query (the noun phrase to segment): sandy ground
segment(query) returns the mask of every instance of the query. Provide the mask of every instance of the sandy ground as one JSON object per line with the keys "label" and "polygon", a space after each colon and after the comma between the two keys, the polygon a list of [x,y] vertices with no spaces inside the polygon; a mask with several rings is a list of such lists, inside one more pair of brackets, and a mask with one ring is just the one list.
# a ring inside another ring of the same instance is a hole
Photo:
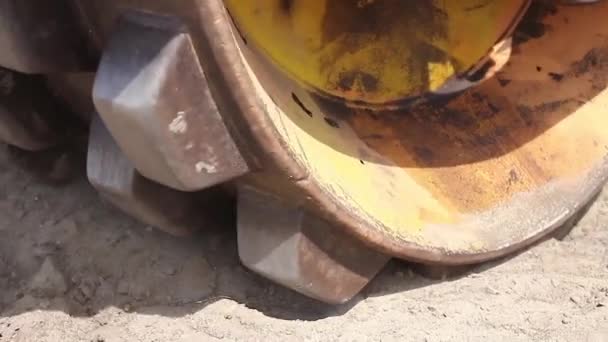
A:
{"label": "sandy ground", "polygon": [[[446,281],[431,280],[418,275],[405,263],[393,262],[350,304],[338,307],[322,305],[271,283],[247,271],[239,264],[233,226],[213,227],[191,239],[173,238],[138,223],[101,202],[82,174],[76,173],[72,181],[60,186],[31,171],[32,167],[22,155],[12,156],[0,145],[0,341],[205,341],[222,340],[273,341],[305,340],[316,341],[452,341],[471,340],[608,341],[608,191],[604,192],[570,234],[561,240],[551,239],[510,259],[478,267],[468,273]],[[65,173],[61,165],[52,172]]]}

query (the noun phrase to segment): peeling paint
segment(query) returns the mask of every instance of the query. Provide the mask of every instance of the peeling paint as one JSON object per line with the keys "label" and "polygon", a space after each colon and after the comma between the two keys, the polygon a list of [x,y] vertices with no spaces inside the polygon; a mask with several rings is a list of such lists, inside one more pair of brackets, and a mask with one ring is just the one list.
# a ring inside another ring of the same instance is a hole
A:
{"label": "peeling paint", "polygon": [[188,128],[188,125],[185,119],[185,112],[181,111],[177,113],[177,115],[169,125],[169,130],[174,133],[177,134],[182,134],[186,132]]}
{"label": "peeling paint", "polygon": [[204,171],[205,172],[209,174],[213,174],[218,172],[217,168],[218,167],[214,164],[207,163],[203,161],[200,161],[196,163],[195,167],[197,172],[200,173]]}

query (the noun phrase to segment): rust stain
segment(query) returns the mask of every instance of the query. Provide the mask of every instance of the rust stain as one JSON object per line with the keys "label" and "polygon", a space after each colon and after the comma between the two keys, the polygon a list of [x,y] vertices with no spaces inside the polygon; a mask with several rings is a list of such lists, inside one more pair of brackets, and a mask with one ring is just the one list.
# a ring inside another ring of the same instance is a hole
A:
{"label": "rust stain", "polygon": [[[438,50],[419,37],[447,37],[446,15],[430,1],[414,2],[395,0],[377,0],[361,4],[356,1],[327,1],[322,26],[322,45],[325,46],[337,40],[341,41],[335,51],[321,60],[321,70],[330,70],[345,54],[353,54],[368,47],[368,37],[387,37],[396,27],[401,29],[400,35],[405,40],[410,40],[409,45],[418,52],[404,59],[402,68],[409,78],[409,84],[420,84],[418,92],[429,88],[429,78],[426,64],[430,61],[444,61],[449,59],[445,52]],[[354,67],[340,72],[336,79],[332,76],[327,80],[328,84],[334,84],[334,88],[346,92],[353,90],[372,92],[377,91],[382,80],[377,76]],[[365,65],[366,70],[382,70],[384,65],[386,52],[379,52]],[[355,88],[356,84],[361,84],[360,89]],[[408,14],[405,21],[404,13]]]}
{"label": "rust stain", "polygon": [[[327,44],[345,35],[362,34],[368,34],[378,36],[389,33],[392,27],[399,27],[403,25],[403,13],[407,13],[411,21],[407,23],[412,35],[417,35],[421,29],[427,29],[426,34],[430,36],[438,35],[445,37],[446,31],[443,25],[446,14],[444,13],[431,2],[406,2],[399,0],[376,0],[362,6],[356,1],[327,1],[326,5],[325,16],[323,20],[323,43]],[[352,41],[348,48],[353,49],[362,48]]]}
{"label": "rust stain", "polygon": [[546,34],[548,27],[544,19],[548,16],[557,14],[557,7],[554,1],[541,0],[539,1],[533,1],[530,7],[526,13],[514,34],[514,44],[519,45],[531,39],[537,39]]}
{"label": "rust stain", "polygon": [[282,12],[288,16],[290,16],[292,11],[293,5],[294,0],[280,0],[279,5],[280,8]]}
{"label": "rust stain", "polygon": [[[439,103],[419,106],[408,112],[384,112],[371,114],[352,110],[353,115],[344,116],[366,144],[401,167],[408,168],[408,173],[432,190],[434,196],[462,211],[483,210],[518,192],[529,191],[553,179],[575,171],[591,151],[586,148],[598,150],[597,143],[580,147],[582,156],[570,155],[573,160],[580,160],[570,165],[565,163],[559,151],[563,148],[553,140],[540,150],[522,149],[530,141],[543,138],[547,131],[578,110],[585,102],[570,96],[568,90],[562,94],[549,91],[536,94],[532,89],[562,86],[577,89],[580,98],[591,99],[608,86],[608,39],[605,47],[595,47],[581,58],[574,60],[559,82],[549,77],[535,84],[514,80],[510,99],[498,80],[491,81],[458,97]],[[528,91],[516,90],[531,86]],[[481,162],[476,168],[469,166]],[[503,75],[509,77],[508,69]]]}

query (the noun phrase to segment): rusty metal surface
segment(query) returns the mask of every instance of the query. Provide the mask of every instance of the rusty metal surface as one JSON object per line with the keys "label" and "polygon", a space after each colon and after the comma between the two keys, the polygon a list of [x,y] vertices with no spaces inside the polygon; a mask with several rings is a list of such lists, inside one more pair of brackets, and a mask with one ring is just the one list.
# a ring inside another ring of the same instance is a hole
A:
{"label": "rusty metal surface", "polygon": [[[605,139],[588,122],[587,117],[600,115],[592,105],[577,111],[568,105],[551,107],[552,114],[541,114],[544,107],[535,108],[537,121],[533,126],[521,121],[509,139],[482,140],[476,134],[474,124],[467,132],[464,127],[455,125],[453,129],[461,132],[478,147],[451,154],[453,158],[471,155],[481,158],[451,165],[430,165],[408,159],[409,163],[387,161],[363,154],[354,140],[339,145],[352,123],[352,117],[339,115],[314,103],[293,104],[295,93],[303,103],[304,96],[284,84],[274,84],[251,61],[246,42],[234,31],[236,39],[230,40],[225,29],[223,10],[217,2],[211,1],[202,7],[213,20],[203,23],[207,35],[217,38],[210,43],[215,50],[218,67],[225,71],[222,80],[231,85],[230,95],[240,103],[244,119],[257,133],[256,139],[280,170],[305,169],[304,176],[287,175],[295,178],[294,189],[308,195],[302,202],[373,247],[401,258],[444,264],[463,264],[479,262],[505,255],[530,244],[554,230],[588,200],[605,181],[607,172],[603,159],[602,144]],[[549,101],[555,96],[568,96],[568,92],[558,92],[554,77],[539,79],[535,67],[525,71],[526,64],[520,63],[513,77],[520,77],[519,88],[510,86],[498,104],[505,106],[503,111],[493,103],[483,102],[486,109],[471,106],[460,110],[468,115],[482,115],[493,110],[500,114],[481,118],[492,122],[489,127],[502,127],[501,118],[509,115],[516,104],[508,104],[524,94],[529,95],[528,102]],[[423,207],[416,213],[419,217],[409,223],[397,217],[404,214],[403,206],[430,195],[450,213],[443,224],[433,224],[434,214]],[[533,172],[535,163],[550,172],[524,181],[519,176],[519,190],[510,182],[508,168],[506,179],[488,176],[474,162],[487,161],[487,172],[498,172],[511,162]],[[518,60],[525,60],[523,53],[531,54],[528,63],[536,59],[556,67],[555,61],[547,60],[550,47],[558,50],[564,45],[550,43],[561,36],[553,33],[532,48],[518,46]],[[433,173],[450,172],[445,166],[460,166],[462,171],[445,184],[457,185],[458,191],[446,199],[446,194],[435,192],[434,188],[443,181]],[[399,148],[406,142],[414,143],[405,136],[400,140],[386,139],[387,153],[376,147],[376,152],[392,158],[407,157],[408,153]],[[379,212],[396,217],[394,227],[423,232],[418,236],[403,234],[378,221]],[[457,200],[464,195],[489,201],[490,205],[473,210],[454,209],[471,203]],[[567,147],[566,140],[576,140],[575,136],[586,137],[584,145],[589,153],[583,158]],[[382,122],[387,129],[400,128],[398,115],[390,117],[395,121],[379,120],[363,111],[358,117],[368,117],[367,125]],[[344,183],[357,168],[387,170],[374,175],[355,177],[356,182]],[[586,98],[593,99],[599,88],[589,88],[586,78],[568,80],[571,85],[585,86]],[[444,121],[425,121],[422,113],[417,116],[401,114],[404,119],[420,117],[421,126],[431,130]],[[536,20],[537,25],[552,25],[563,33],[569,22],[556,17],[545,24]],[[325,126],[334,133],[320,134],[304,122],[312,119]],[[551,55],[574,61],[585,45],[579,45],[576,50]],[[494,79],[484,90],[500,94],[504,79]],[[476,177],[477,186],[465,189],[467,175]],[[398,190],[399,199],[379,195],[385,185],[388,196]],[[407,172],[408,186],[393,176]],[[483,184],[495,184],[497,189],[482,193]],[[571,120],[555,119],[560,113],[569,111]],[[580,13],[564,12],[570,19],[582,17]],[[274,121],[274,127],[269,127],[260,114]],[[241,63],[234,63],[234,55],[242,52]],[[433,143],[432,134],[426,134],[421,140]],[[319,168],[331,173],[331,178],[318,172]],[[344,163],[335,165],[334,158],[346,159]],[[450,113],[439,115],[449,123]],[[276,192],[282,196],[291,189],[282,189]],[[563,135],[565,127],[571,127],[570,135]],[[302,146],[313,143],[317,151]],[[358,125],[371,130],[379,127]],[[588,41],[595,48],[599,41]],[[556,160],[560,150],[566,153]],[[544,143],[545,151],[536,148]],[[321,158],[318,151],[328,152]],[[430,222],[421,228],[419,222]],[[495,151],[485,158],[490,148]],[[560,69],[570,62],[561,62]],[[557,131],[562,138],[556,140]]]}
{"label": "rusty metal surface", "polygon": [[[459,97],[408,112],[380,113],[328,105],[262,64],[232,25],[221,0],[168,1],[117,0],[80,2],[88,35],[103,56],[94,91],[95,105],[119,147],[91,143],[90,176],[96,187],[122,209],[154,225],[164,226],[175,209],[166,209],[158,198],[185,195],[156,184],[151,179],[180,190],[198,190],[223,182],[236,183],[242,190],[239,211],[239,249],[244,263],[255,271],[307,295],[329,302],[344,302],[365,285],[386,260],[379,253],[428,264],[470,264],[500,257],[536,242],[567,221],[606,181],[608,166],[605,161],[608,138],[600,128],[607,122],[601,111],[606,105],[606,44],[601,33],[605,26],[597,25],[607,8],[576,7],[543,9],[544,16],[526,18],[511,47],[497,48],[493,64],[480,77],[495,76],[482,86]],[[115,170],[102,167],[111,162],[120,165]]]}
{"label": "rusty metal surface", "polygon": [[59,141],[58,128],[52,119],[61,119],[61,109],[56,105],[45,88],[43,78],[20,74],[0,67],[0,141],[10,144],[25,150],[34,151],[42,150],[51,147]]}
{"label": "rusty metal surface", "polygon": [[239,189],[237,217],[239,255],[243,263],[251,270],[305,295],[330,303],[344,303],[355,295],[381,270],[390,258],[368,248],[360,242],[332,227],[326,222],[297,207],[292,206],[270,196],[247,187]]}
{"label": "rusty metal surface", "polygon": [[222,118],[208,88],[205,74],[199,63],[189,35],[180,22],[172,18],[155,16],[139,13],[130,13],[122,18],[104,53],[96,78],[93,95],[96,107],[117,142],[142,175],[172,188],[188,191],[200,190],[232,179],[248,172],[248,167],[223,123]]}
{"label": "rusty metal surface", "polygon": [[[293,101],[289,90],[279,86],[270,93],[270,101],[262,100],[262,93],[274,85],[267,82],[257,89],[251,74],[261,77],[257,70],[249,70],[240,52],[246,49],[246,42],[241,42],[237,33],[231,30],[229,19],[221,1],[215,0],[180,4],[159,2],[152,5],[137,1],[126,1],[123,8],[136,7],[177,15],[184,19],[201,63],[209,75],[210,91],[232,136],[238,131],[240,150],[246,145],[250,152],[245,158],[259,161],[261,167],[259,171],[240,180],[274,192],[296,204],[303,204],[320,214],[334,224],[353,234],[369,245],[402,257],[444,263],[471,263],[499,256],[528,244],[539,236],[550,231],[562,218],[562,214],[549,209],[564,203],[554,203],[536,211],[547,215],[543,218],[526,222],[533,236],[521,234],[505,245],[504,241],[471,253],[440,248],[436,246],[421,245],[420,241],[399,238],[393,233],[386,232],[381,224],[373,219],[374,214],[364,205],[344,205],[338,198],[347,198],[346,194],[340,193],[340,186],[331,187],[321,183],[310,167],[295,158],[294,148],[298,145],[282,137],[279,131],[282,127],[269,115],[280,109],[272,101],[278,102],[283,109],[295,107],[283,105],[283,98]],[[579,182],[569,183],[553,188],[558,194],[573,188],[578,188],[566,202],[574,206],[566,210],[566,216],[602,182],[602,177],[589,177],[593,180],[582,188]],[[413,179],[424,183],[429,175],[434,179],[430,184],[442,184],[432,172],[443,172],[439,164],[420,164],[420,174],[412,173]],[[358,135],[366,125],[351,121],[344,122],[330,116],[324,125],[341,126],[356,126]],[[479,150],[479,159],[470,161],[492,160],[498,155],[488,154],[488,146]],[[108,5],[112,14],[102,13],[98,17],[110,18],[121,12],[120,6]],[[543,130],[530,130],[531,134],[518,141],[525,142],[535,137],[543,137]],[[401,156],[427,155],[424,149],[418,148],[411,151],[406,150]],[[343,146],[320,140],[343,154],[351,153]],[[587,173],[579,173],[579,177],[603,173],[603,167],[598,164],[596,169]],[[369,168],[375,161],[371,156],[360,156],[360,160]],[[522,190],[512,184],[504,194],[509,196]],[[415,168],[417,164],[409,164],[399,161],[394,168]],[[454,190],[456,196],[473,195],[471,191]],[[439,194],[431,186],[429,191],[441,201],[445,194]],[[499,83],[516,82],[498,74]],[[468,202],[455,200],[445,201],[450,206]],[[522,212],[516,210],[504,216],[514,218]],[[402,201],[375,201],[390,206]],[[470,221],[465,226],[482,226],[486,224],[481,221],[475,224]],[[111,20],[104,20],[104,31],[113,24]],[[399,123],[387,123],[384,127],[403,127]],[[495,104],[481,101],[491,111]],[[316,107],[321,113],[321,118],[330,111]],[[371,141],[364,141],[366,145],[378,150]],[[315,164],[322,164],[330,158],[316,160]],[[517,227],[521,220],[513,219],[513,227]],[[304,103],[305,108],[312,112],[310,103]],[[447,153],[455,159],[460,153]],[[480,203],[489,197],[478,196]],[[491,140],[478,138],[480,144]],[[540,203],[546,194],[538,195]],[[381,182],[386,175],[375,178]],[[479,209],[487,209],[491,207],[486,204]],[[424,120],[420,119],[420,127],[424,127]],[[496,144],[497,151],[504,145]],[[389,210],[398,215],[400,210]],[[283,126],[288,124],[287,120],[283,120]],[[446,118],[449,114],[437,115]],[[377,186],[368,189],[380,190]],[[504,117],[502,111],[497,118]],[[418,117],[410,114],[409,119]],[[465,129],[455,125],[455,129]],[[281,119],[287,116],[276,115]],[[545,182],[544,177],[538,184]],[[456,166],[457,162],[447,166]],[[421,211],[422,215],[429,212]]]}
{"label": "rusty metal surface", "polygon": [[[286,73],[317,94],[351,106],[368,107],[407,106],[424,98],[426,94],[441,89],[445,93],[450,88],[460,88],[474,85],[481,77],[467,81],[469,71],[476,68],[482,59],[481,66],[490,48],[509,34],[528,5],[528,0],[497,0],[484,2],[465,0],[454,2],[409,2],[385,0],[364,2],[315,0],[282,2],[271,0],[248,2],[225,0],[225,4],[249,47],[254,47]],[[449,80],[450,85],[444,88],[444,83]]]}
{"label": "rusty metal surface", "polygon": [[[173,235],[186,236],[202,228],[206,222],[205,214],[208,211],[201,207],[206,203],[197,203],[195,195],[188,193],[180,192],[155,183],[145,178],[138,173],[117,145],[101,120],[96,114],[91,121],[89,147],[87,161],[87,174],[90,182],[104,198],[120,209],[146,223]],[[219,209],[222,205],[222,201],[213,204]]]}
{"label": "rusty metal surface", "polygon": [[74,17],[68,2],[63,0],[55,1],[9,0],[0,0],[0,65],[15,70],[26,73],[45,73],[81,70],[88,67],[86,42],[82,40]]}

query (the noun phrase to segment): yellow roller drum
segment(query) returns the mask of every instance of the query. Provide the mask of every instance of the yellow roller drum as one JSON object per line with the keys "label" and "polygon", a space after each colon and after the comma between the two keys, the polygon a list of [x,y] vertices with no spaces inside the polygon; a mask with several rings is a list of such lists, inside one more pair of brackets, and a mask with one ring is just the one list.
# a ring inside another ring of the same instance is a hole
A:
{"label": "yellow roller drum", "polygon": [[259,0],[255,1],[225,0],[229,12],[249,44],[276,64],[285,72],[308,88],[326,96],[359,103],[378,104],[397,102],[437,90],[449,79],[472,68],[511,30],[527,5],[529,0],[458,0],[446,1],[360,0]]}

